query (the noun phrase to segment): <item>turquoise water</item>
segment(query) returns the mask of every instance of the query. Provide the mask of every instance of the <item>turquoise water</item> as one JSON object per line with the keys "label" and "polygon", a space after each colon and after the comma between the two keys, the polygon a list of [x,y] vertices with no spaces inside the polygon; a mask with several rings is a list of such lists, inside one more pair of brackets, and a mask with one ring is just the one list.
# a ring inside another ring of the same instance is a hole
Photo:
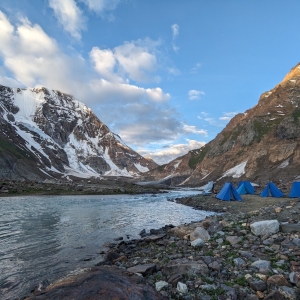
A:
{"label": "turquoise water", "polygon": [[195,210],[189,207],[171,202],[166,200],[199,193],[195,191],[174,191],[166,194],[148,195],[74,196],[35,196],[0,198],[0,299],[18,299],[26,295],[42,280],[53,281],[77,269],[94,265],[103,258],[99,253],[104,243],[122,236],[126,240],[128,235],[132,238],[138,238],[141,230],[157,229],[167,224],[177,225],[203,219],[210,213]]}

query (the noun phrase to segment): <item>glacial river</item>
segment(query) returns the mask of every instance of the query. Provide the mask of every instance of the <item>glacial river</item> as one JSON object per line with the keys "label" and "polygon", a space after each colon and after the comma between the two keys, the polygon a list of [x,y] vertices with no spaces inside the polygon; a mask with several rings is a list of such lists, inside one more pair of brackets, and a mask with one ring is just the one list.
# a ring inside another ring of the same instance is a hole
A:
{"label": "glacial river", "polygon": [[178,225],[184,223],[201,220],[211,213],[193,209],[167,200],[200,193],[199,191],[190,190],[186,191],[173,191],[165,194],[149,195],[67,196],[42,196],[10,197],[0,198],[0,299],[19,299],[27,295],[40,281],[45,280],[51,282],[77,269],[93,266],[103,258],[99,253],[105,242],[109,241],[113,242],[114,238],[123,236],[126,241],[128,235],[132,238],[138,238],[141,230],[157,229],[168,224]]}

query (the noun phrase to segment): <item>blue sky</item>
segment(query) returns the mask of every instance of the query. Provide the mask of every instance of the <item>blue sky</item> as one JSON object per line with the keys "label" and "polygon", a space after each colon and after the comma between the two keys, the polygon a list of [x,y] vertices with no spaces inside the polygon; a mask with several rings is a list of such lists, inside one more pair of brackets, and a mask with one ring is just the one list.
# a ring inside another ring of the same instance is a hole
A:
{"label": "blue sky", "polygon": [[300,4],[299,0],[281,1],[277,0],[251,1],[227,0],[72,0],[0,0],[0,84],[17,87],[32,87],[41,85],[74,95],[77,99],[87,104],[108,127],[121,136],[125,143],[143,155],[151,157],[159,163],[164,163],[194,148],[198,148],[213,139],[226,125],[231,117],[252,107],[257,103],[261,93],[271,89],[282,80],[286,73],[300,61],[299,49],[300,45]]}

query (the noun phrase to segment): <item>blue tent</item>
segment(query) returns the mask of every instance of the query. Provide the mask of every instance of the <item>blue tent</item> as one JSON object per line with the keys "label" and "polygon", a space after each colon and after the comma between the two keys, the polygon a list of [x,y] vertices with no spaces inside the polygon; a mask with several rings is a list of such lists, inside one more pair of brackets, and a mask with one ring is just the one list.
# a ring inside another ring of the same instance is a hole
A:
{"label": "blue tent", "polygon": [[276,198],[284,196],[284,195],[277,187],[273,182],[269,182],[265,188],[260,195],[262,197],[276,197]]}
{"label": "blue tent", "polygon": [[243,201],[239,194],[238,194],[236,190],[232,184],[227,182],[223,187],[219,193],[217,194],[216,198],[217,198],[224,201],[236,200],[237,201]]}
{"label": "blue tent", "polygon": [[254,188],[249,181],[242,181],[240,182],[239,183],[237,189],[238,194],[253,194],[255,193],[255,189]]}
{"label": "blue tent", "polygon": [[300,182],[293,182],[289,196],[289,197],[294,198],[300,197]]}

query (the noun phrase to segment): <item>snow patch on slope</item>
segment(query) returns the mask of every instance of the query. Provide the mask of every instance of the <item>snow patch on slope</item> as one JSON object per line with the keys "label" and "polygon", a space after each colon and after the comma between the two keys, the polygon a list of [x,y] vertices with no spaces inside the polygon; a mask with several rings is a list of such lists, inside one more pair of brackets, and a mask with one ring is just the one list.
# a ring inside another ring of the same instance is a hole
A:
{"label": "snow patch on slope", "polygon": [[238,178],[245,174],[245,167],[247,163],[247,161],[246,161],[226,171],[218,180],[219,180],[224,177],[230,177],[230,176],[234,178]]}

